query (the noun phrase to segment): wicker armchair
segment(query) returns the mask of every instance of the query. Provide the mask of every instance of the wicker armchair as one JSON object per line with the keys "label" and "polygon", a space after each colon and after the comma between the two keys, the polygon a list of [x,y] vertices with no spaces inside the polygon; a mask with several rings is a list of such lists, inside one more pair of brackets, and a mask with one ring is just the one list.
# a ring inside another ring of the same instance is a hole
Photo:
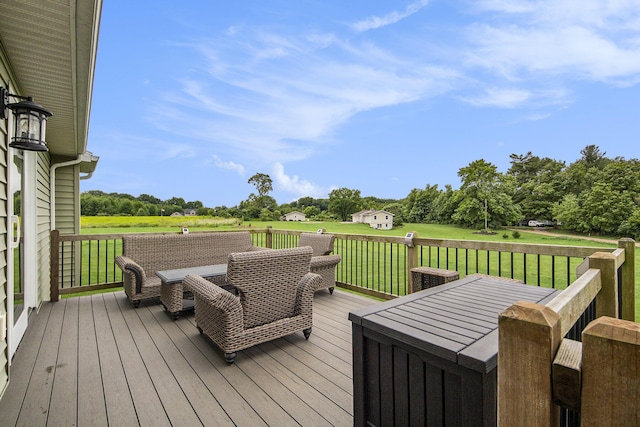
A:
{"label": "wicker armchair", "polygon": [[226,361],[230,364],[234,362],[237,351],[302,330],[306,339],[310,336],[312,324],[312,309],[313,295],[321,281],[321,277],[309,271],[312,249],[308,247],[244,253],[233,253],[228,256],[227,283],[237,288],[238,296],[226,291],[197,275],[187,275],[183,282],[185,286],[193,291],[195,303],[195,321],[199,331],[209,337],[225,354]]}
{"label": "wicker armchair", "polygon": [[340,255],[331,255],[331,251],[333,253],[335,236],[330,234],[308,233],[301,233],[299,238],[298,247],[309,246],[313,248],[313,255],[311,261],[310,271],[318,274],[323,278],[319,289],[328,289],[332,295],[335,285],[335,270],[337,265],[341,260]]}

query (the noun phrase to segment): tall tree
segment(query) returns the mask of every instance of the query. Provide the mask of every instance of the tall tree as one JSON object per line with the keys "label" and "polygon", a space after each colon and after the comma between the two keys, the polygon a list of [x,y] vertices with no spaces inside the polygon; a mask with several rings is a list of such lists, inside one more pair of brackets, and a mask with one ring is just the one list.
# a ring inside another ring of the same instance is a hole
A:
{"label": "tall tree", "polygon": [[453,190],[451,184],[446,184],[444,190],[439,192],[439,194],[433,202],[432,207],[431,217],[433,221],[444,224],[450,224],[454,222],[452,219],[464,196],[463,192],[459,190]]}
{"label": "tall tree", "polygon": [[260,197],[268,195],[273,189],[272,184],[272,180],[268,174],[256,173],[248,179],[248,183],[253,184],[256,188]]}
{"label": "tall tree", "polygon": [[350,217],[350,215],[358,211],[361,206],[361,196],[359,190],[345,188],[333,189],[329,195],[329,211],[330,211],[343,221],[347,221]]}
{"label": "tall tree", "polygon": [[[459,169],[458,176],[462,179],[462,184],[460,188],[465,194],[469,198],[475,199],[483,204],[484,208],[484,224],[485,232],[488,232],[488,199],[496,189],[500,175],[497,171],[497,167],[483,159],[471,162],[468,166]],[[474,210],[470,208],[476,204],[469,201],[463,202],[469,212]]]}
{"label": "tall tree", "polygon": [[566,163],[548,158],[540,158],[529,152],[524,155],[510,154],[511,166],[506,175],[514,178],[513,203],[520,205],[523,217],[529,219],[545,219],[549,220],[553,218],[552,210],[554,206],[560,202],[564,194],[563,186],[564,182],[560,177]]}
{"label": "tall tree", "polygon": [[178,197],[172,197],[164,202],[165,204],[179,206],[180,208],[184,208],[185,202],[186,201],[182,198]]}
{"label": "tall tree", "polygon": [[603,169],[606,164],[608,160],[606,157],[606,152],[601,152],[599,147],[595,145],[588,145],[580,151],[582,157],[577,161],[584,164],[588,168]]}
{"label": "tall tree", "polygon": [[433,213],[433,204],[439,195],[440,191],[437,184],[433,186],[427,184],[424,190],[413,188],[405,200],[406,212],[406,217],[409,222],[418,223],[432,221],[435,217]]}

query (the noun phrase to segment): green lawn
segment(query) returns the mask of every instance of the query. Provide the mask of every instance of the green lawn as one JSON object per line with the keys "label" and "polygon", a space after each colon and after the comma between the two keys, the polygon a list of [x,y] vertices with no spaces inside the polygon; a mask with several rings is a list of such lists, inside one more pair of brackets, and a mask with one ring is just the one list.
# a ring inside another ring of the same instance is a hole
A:
{"label": "green lawn", "polygon": [[[323,227],[328,233],[392,236],[404,236],[408,231],[416,232],[418,237],[425,238],[505,242],[559,245],[565,246],[616,247],[616,243],[608,243],[591,240],[587,237],[573,235],[555,236],[532,232],[526,228],[519,229],[520,238],[514,238],[512,230],[498,230],[493,235],[478,234],[477,231],[448,225],[428,224],[408,224],[389,230],[374,229],[365,224],[359,224],[335,222],[323,222],[245,221],[240,223],[232,219],[218,219],[207,217],[81,217],[82,234],[112,234],[142,232],[178,232],[185,226],[194,231],[226,230],[256,228],[261,229],[270,226],[275,229],[314,232]],[[636,283],[640,282],[640,256],[636,256]],[[636,294],[636,313],[640,316],[640,289]],[[555,234],[558,230],[549,230]]]}
{"label": "green lawn", "polygon": [[[374,229],[365,224],[361,224],[334,222],[325,222],[245,221],[239,224],[233,219],[218,219],[207,217],[81,217],[82,234],[109,234],[143,232],[178,232],[185,226],[194,231],[244,229],[251,227],[256,228],[265,228],[269,226],[275,229],[305,231],[315,231],[321,227],[332,233],[392,236],[403,236],[410,231],[418,233],[418,237],[457,240],[467,240],[496,241],[577,246],[611,247],[616,245],[593,241],[575,236],[568,235],[564,237],[548,236],[527,232],[527,228],[519,230],[521,235],[519,239],[513,238],[511,230],[499,230],[493,235],[476,234],[477,230],[471,230],[449,225],[429,224],[408,224],[389,230],[382,230]],[[509,238],[504,238],[505,233]]]}

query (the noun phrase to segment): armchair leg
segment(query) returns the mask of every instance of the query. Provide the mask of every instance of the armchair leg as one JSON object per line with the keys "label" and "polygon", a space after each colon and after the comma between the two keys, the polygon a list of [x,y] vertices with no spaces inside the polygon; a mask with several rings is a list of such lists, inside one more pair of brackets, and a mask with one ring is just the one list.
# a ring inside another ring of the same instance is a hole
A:
{"label": "armchair leg", "polygon": [[138,308],[140,304],[140,300],[135,300],[137,301],[132,301],[132,304],[134,308]]}
{"label": "armchair leg", "polygon": [[334,288],[335,287],[332,287],[328,288],[331,295],[333,294]]}
{"label": "armchair leg", "polygon": [[227,363],[229,364],[233,364],[236,356],[236,353],[234,352],[232,353],[225,353],[225,358]]}
{"label": "armchair leg", "polygon": [[313,328],[307,328],[309,329],[304,329],[303,332],[305,339],[308,339],[311,333],[312,329]]}

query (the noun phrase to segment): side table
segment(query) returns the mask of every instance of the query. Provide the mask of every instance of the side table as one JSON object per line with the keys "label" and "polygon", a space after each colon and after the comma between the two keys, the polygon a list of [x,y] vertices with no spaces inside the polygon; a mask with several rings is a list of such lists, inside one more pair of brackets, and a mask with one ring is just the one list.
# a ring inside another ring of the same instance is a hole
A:
{"label": "side table", "polygon": [[197,274],[219,286],[224,286],[226,276],[227,264],[211,265],[170,270],[157,271],[156,275],[161,279],[160,300],[170,316],[175,320],[179,317],[182,311],[193,310],[193,299],[189,299],[185,300],[185,293],[190,293],[190,290],[184,289],[183,282],[184,277],[190,274]]}

